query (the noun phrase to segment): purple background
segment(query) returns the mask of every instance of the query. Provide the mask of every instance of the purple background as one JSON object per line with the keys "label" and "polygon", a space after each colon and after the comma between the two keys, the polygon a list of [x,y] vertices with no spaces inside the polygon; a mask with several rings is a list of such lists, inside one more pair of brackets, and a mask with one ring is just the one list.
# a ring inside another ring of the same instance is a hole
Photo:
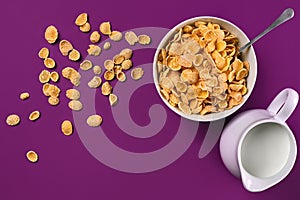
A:
{"label": "purple background", "polygon": [[[2,92],[0,108],[1,129],[0,140],[0,199],[44,199],[145,199],[245,199],[300,199],[299,187],[300,179],[300,164],[298,159],[291,174],[281,183],[262,193],[250,193],[245,190],[239,180],[235,178],[227,171],[222,163],[217,145],[206,158],[199,160],[197,155],[207,128],[207,124],[200,124],[196,139],[186,153],[174,163],[162,170],[145,174],[128,174],[111,169],[105,166],[91,156],[82,144],[76,132],[69,138],[60,133],[60,124],[63,119],[72,119],[72,113],[67,107],[67,100],[62,94],[60,106],[51,107],[41,92],[41,88],[37,76],[44,67],[37,55],[38,50],[45,45],[50,49],[51,55],[58,63],[57,71],[68,65],[78,68],[78,63],[74,64],[61,56],[56,45],[52,47],[43,40],[44,28],[52,23],[59,29],[61,38],[67,38],[86,56],[86,48],[89,43],[88,35],[81,33],[74,24],[75,17],[82,12],[88,12],[93,30],[97,30],[100,22],[109,20],[116,29],[123,31],[134,28],[151,26],[169,28],[188,18],[203,15],[211,15],[224,18],[237,24],[251,39],[265,28],[287,7],[293,7],[296,13],[294,19],[275,30],[254,45],[258,60],[258,74],[256,86],[251,97],[239,112],[252,108],[265,108],[277,93],[288,86],[300,91],[300,72],[299,41],[300,3],[295,0],[271,1],[253,0],[248,3],[237,0],[195,1],[197,0],[184,1],[186,5],[170,1],[83,1],[22,1],[7,1],[1,5],[1,65],[2,75],[0,82]],[[140,144],[135,148],[133,138],[126,139],[113,124],[103,123],[103,129],[116,133],[110,136],[116,144],[131,150],[141,151]],[[153,86],[145,86],[136,92],[131,103],[141,102],[140,94],[148,97],[147,105],[160,102]],[[147,109],[140,105],[136,107],[129,105],[134,119],[139,125],[148,124]],[[300,136],[300,107],[298,107],[288,122],[299,142]],[[148,51],[135,53],[134,61],[136,65],[152,61],[154,51]],[[158,145],[151,141],[145,149],[150,150],[159,148],[165,142],[172,138],[172,132],[164,127],[165,137],[160,135]],[[5,123],[6,116],[12,112],[18,113],[23,120],[18,127],[8,127]],[[36,150],[41,157],[37,164],[28,163],[24,154],[31,149]],[[28,114],[35,109],[41,110],[42,117],[34,123],[27,120]],[[23,102],[19,100],[18,95],[26,89],[31,95],[30,99]],[[63,91],[72,86],[62,78],[59,84]],[[179,117],[168,111],[169,120],[179,121]],[[109,109],[100,109],[103,116],[109,116]],[[167,126],[171,129],[172,123],[168,122]],[[103,102],[104,107],[108,106],[107,102]]]}

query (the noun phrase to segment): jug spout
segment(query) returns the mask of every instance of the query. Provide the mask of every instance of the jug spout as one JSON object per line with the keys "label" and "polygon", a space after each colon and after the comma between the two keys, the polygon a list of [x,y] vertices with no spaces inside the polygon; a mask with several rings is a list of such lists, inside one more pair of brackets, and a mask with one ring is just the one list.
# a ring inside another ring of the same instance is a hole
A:
{"label": "jug spout", "polygon": [[245,189],[251,192],[260,192],[265,190],[276,184],[275,180],[274,180],[267,178],[262,178],[254,176],[249,173],[243,168],[240,165],[240,170],[242,182]]}

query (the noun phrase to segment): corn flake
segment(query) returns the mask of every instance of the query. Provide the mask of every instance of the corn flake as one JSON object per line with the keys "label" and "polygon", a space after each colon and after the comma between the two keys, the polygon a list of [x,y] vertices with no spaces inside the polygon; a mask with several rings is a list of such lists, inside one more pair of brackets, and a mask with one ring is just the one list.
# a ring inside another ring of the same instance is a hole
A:
{"label": "corn flake", "polygon": [[119,55],[125,56],[124,57],[124,59],[127,60],[131,58],[133,53],[131,49],[127,48],[126,48],[122,50],[121,51]]}
{"label": "corn flake", "polygon": [[88,17],[87,13],[82,13],[78,15],[75,21],[75,23],[77,26],[81,26],[87,23],[88,19]]}
{"label": "corn flake", "polygon": [[130,32],[126,32],[125,35],[125,39],[128,43],[130,45],[135,45],[139,40],[137,36],[133,31],[128,31]]}
{"label": "corn flake", "polygon": [[103,121],[101,116],[99,115],[92,115],[88,117],[86,123],[87,121],[87,124],[91,127],[97,127],[101,125],[102,121]]}
{"label": "corn flake", "polygon": [[101,23],[99,28],[101,33],[103,33],[105,35],[110,35],[111,33],[111,27],[110,22],[105,22]]}
{"label": "corn flake", "polygon": [[59,76],[58,72],[54,71],[50,73],[50,78],[53,82],[57,82],[59,80]]}
{"label": "corn flake", "polygon": [[40,116],[40,112],[36,110],[37,111],[32,111],[34,112],[30,113],[29,118],[29,120],[33,121],[37,120]]}
{"label": "corn flake", "polygon": [[102,70],[100,66],[97,65],[93,67],[93,70],[94,74],[98,75],[102,73]]}
{"label": "corn flake", "polygon": [[118,96],[112,93],[109,95],[109,101],[111,106],[113,106],[117,104],[118,100]]}
{"label": "corn flake", "polygon": [[110,49],[111,45],[111,43],[109,42],[105,42],[103,46],[103,49],[106,50]]}
{"label": "corn flake", "polygon": [[101,51],[102,51],[100,47],[96,45],[91,44],[87,50],[88,54],[92,56],[96,56],[100,55]]}
{"label": "corn flake", "polygon": [[102,81],[100,77],[96,76],[95,76],[88,82],[88,86],[91,88],[97,88],[101,85]]}
{"label": "corn flake", "polygon": [[68,104],[68,106],[71,110],[76,111],[80,111],[83,107],[82,103],[78,100],[71,100]]}
{"label": "corn flake", "polygon": [[67,56],[72,49],[73,51],[73,45],[67,40],[61,40],[59,44],[59,49],[61,53],[63,56]]}
{"label": "corn flake", "polygon": [[28,92],[24,92],[20,94],[20,98],[21,100],[25,100],[29,98],[30,96],[30,94]]}
{"label": "corn flake", "polygon": [[126,81],[126,76],[124,72],[121,71],[117,73],[116,76],[119,81],[122,82]]}
{"label": "corn flake", "polygon": [[136,68],[131,71],[131,76],[133,80],[138,80],[142,78],[144,74],[144,70],[141,68]]}
{"label": "corn flake", "polygon": [[56,63],[55,63],[54,59],[47,57],[49,58],[44,59],[44,64],[47,68],[51,68],[50,69],[55,67]]}
{"label": "corn flake", "polygon": [[81,56],[79,52],[80,51],[75,50],[77,49],[72,49],[69,54],[69,59],[72,61],[78,61],[79,60]]}
{"label": "corn flake", "polygon": [[104,76],[103,74],[104,79],[109,81],[113,79],[114,79],[115,75],[113,71],[105,71]]}
{"label": "corn flake", "polygon": [[45,35],[44,33],[45,38],[48,42],[48,43],[52,44],[55,43],[58,38],[58,31],[55,26],[51,25],[47,27],[45,31]]}
{"label": "corn flake", "polygon": [[89,22],[87,22],[78,28],[84,33],[86,33],[90,31],[91,30],[91,26]]}
{"label": "corn flake", "polygon": [[66,120],[64,120],[61,125],[61,130],[64,135],[68,136],[72,135],[73,131],[73,126],[71,122],[72,121]]}
{"label": "corn flake", "polygon": [[39,58],[44,59],[48,58],[49,54],[49,49],[45,47],[44,47],[42,48],[41,48],[38,54]]}
{"label": "corn flake", "polygon": [[71,100],[76,100],[80,99],[80,92],[78,90],[71,88],[73,89],[70,89],[66,90],[66,97]]}
{"label": "corn flake", "polygon": [[90,36],[90,41],[93,43],[98,43],[100,40],[101,36],[98,31],[93,31]]}
{"label": "corn flake", "polygon": [[107,81],[103,83],[101,88],[102,94],[107,96],[108,95],[112,92],[112,87],[109,83],[109,81],[108,83]]}
{"label": "corn flake", "polygon": [[122,33],[118,31],[112,31],[110,35],[109,34],[109,38],[113,41],[120,41],[122,38]]}
{"label": "corn flake", "polygon": [[28,151],[26,154],[26,156],[28,160],[29,161],[33,163],[37,162],[39,158],[37,153],[36,152],[31,150],[32,151]]}
{"label": "corn flake", "polygon": [[47,70],[42,70],[42,71],[39,75],[39,80],[41,83],[45,83],[49,82],[50,78],[50,72]]}
{"label": "corn flake", "polygon": [[139,34],[138,39],[139,44],[146,45],[150,44],[151,40],[151,38],[147,35],[142,34],[144,35],[140,35]]}
{"label": "corn flake", "polygon": [[19,124],[20,122],[20,117],[16,114],[13,114],[9,115],[6,119],[6,123],[10,126],[15,126]]}

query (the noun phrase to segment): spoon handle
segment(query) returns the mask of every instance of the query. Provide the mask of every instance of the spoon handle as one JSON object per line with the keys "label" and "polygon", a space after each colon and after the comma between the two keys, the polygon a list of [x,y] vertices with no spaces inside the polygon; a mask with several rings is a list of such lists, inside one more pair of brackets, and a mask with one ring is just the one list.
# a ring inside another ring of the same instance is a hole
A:
{"label": "spoon handle", "polygon": [[269,32],[278,26],[292,18],[294,15],[294,10],[291,8],[286,8],[282,13],[270,26],[257,36],[249,42],[240,48],[239,51],[241,52],[243,51],[251,45],[262,37]]}

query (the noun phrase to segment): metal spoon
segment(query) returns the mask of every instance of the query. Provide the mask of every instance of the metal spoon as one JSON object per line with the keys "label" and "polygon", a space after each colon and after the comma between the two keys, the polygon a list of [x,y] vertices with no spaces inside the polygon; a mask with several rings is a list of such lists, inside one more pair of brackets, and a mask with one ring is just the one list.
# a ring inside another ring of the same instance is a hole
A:
{"label": "metal spoon", "polygon": [[249,42],[240,48],[239,51],[240,52],[244,51],[246,49],[262,37],[269,32],[278,26],[282,24],[290,19],[294,16],[294,10],[291,8],[286,8],[279,17],[265,30]]}

